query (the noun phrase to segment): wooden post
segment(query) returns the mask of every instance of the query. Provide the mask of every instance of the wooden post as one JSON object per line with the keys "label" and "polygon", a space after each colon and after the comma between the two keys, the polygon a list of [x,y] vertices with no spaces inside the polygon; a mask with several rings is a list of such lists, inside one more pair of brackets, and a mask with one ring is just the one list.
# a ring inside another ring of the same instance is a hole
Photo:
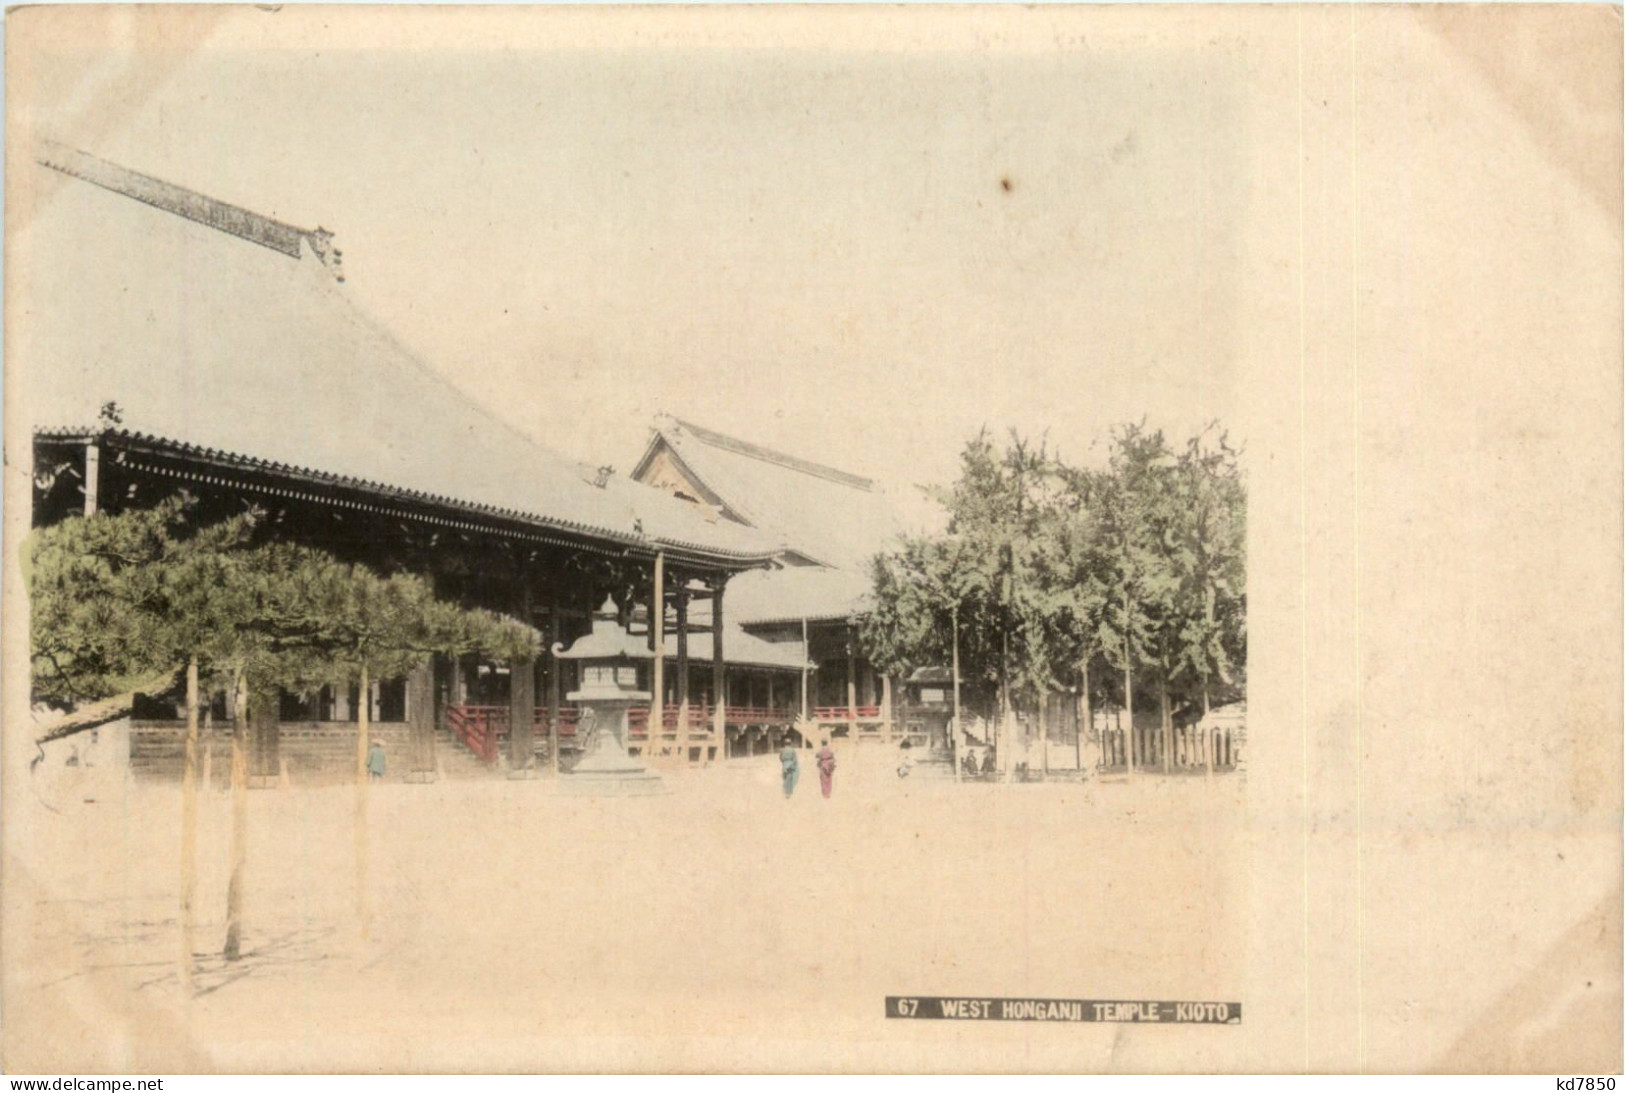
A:
{"label": "wooden post", "polygon": [[847,667],[847,702],[851,740],[855,743],[857,739],[855,642],[849,626],[846,637]]}
{"label": "wooden post", "polygon": [[663,730],[663,715],[665,698],[664,641],[665,611],[665,575],[664,552],[657,552],[654,560],[652,601],[650,609],[650,623],[652,635],[652,675],[651,698],[644,751],[645,762],[653,755],[658,737]]}
{"label": "wooden post", "polygon": [[724,624],[723,597],[725,582],[719,579],[714,588],[712,603],[713,629],[713,690],[716,697],[715,728],[717,747],[716,758],[719,763],[727,757],[726,722],[726,675],[724,653]]}
{"label": "wooden post", "polygon": [[410,735],[409,780],[416,782],[432,782],[436,775],[434,744],[434,689],[432,660],[426,658],[409,672],[407,680],[407,710]]}
{"label": "wooden post", "polygon": [[[536,701],[534,658],[526,657],[510,662],[509,743],[509,777],[529,778],[534,770],[534,728]],[[519,620],[526,626],[534,626],[533,596],[528,576],[521,574],[516,610]]]}
{"label": "wooden post", "polygon": [[278,691],[256,691],[248,696],[248,728],[251,746],[249,772],[250,785],[263,787],[280,774],[280,695]]}
{"label": "wooden post", "polygon": [[510,661],[509,746],[509,776],[519,778],[527,777],[534,769],[535,661],[530,656]]}
{"label": "wooden post", "polygon": [[886,740],[888,744],[895,742],[896,734],[896,728],[893,703],[893,684],[891,675],[887,673],[881,675],[882,683],[882,714],[886,729]]}
{"label": "wooden post", "polygon": [[811,665],[808,620],[803,617],[802,624],[803,652],[802,656],[803,664],[801,675],[800,713],[803,721],[807,720],[810,712],[809,699],[810,675]]}
{"label": "wooden post", "polygon": [[560,714],[562,685],[563,663],[552,651],[553,645],[563,645],[563,622],[562,605],[556,593],[552,600],[549,619],[549,634],[550,644],[544,654],[551,657],[547,699],[549,712],[549,729],[551,749],[551,767],[555,775],[561,772],[562,738],[560,734]]}
{"label": "wooden post", "polygon": [[240,959],[247,845],[248,727],[248,704],[247,683],[243,670],[238,668],[234,682],[234,720],[232,733],[230,778],[232,813],[231,840],[231,870],[227,893],[226,928],[223,956],[228,962]]}
{"label": "wooden post", "polygon": [[86,445],[84,482],[83,515],[87,517],[96,515],[99,509],[100,477],[100,450],[98,444],[91,442]]}
{"label": "wooden post", "polygon": [[[677,654],[676,659],[678,716],[675,737],[679,751],[686,761],[690,738],[689,727],[691,696],[691,686],[689,656],[689,633],[688,612],[689,598],[685,581],[677,591],[675,601],[677,636]],[[662,728],[661,748],[665,747]]]}
{"label": "wooden post", "polygon": [[198,659],[194,656],[187,661],[186,682],[186,734],[183,764],[182,828],[181,837],[180,950],[180,983],[189,998],[193,983],[193,957],[194,953],[198,803],[199,691]]}

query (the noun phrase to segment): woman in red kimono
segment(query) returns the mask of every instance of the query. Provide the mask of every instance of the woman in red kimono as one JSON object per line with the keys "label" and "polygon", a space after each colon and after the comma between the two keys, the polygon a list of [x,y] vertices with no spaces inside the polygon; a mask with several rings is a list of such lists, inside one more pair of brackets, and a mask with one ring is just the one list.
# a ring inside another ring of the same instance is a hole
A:
{"label": "woman in red kimono", "polygon": [[835,756],[829,745],[829,741],[824,739],[816,756],[823,798],[831,797],[833,775],[836,764]]}

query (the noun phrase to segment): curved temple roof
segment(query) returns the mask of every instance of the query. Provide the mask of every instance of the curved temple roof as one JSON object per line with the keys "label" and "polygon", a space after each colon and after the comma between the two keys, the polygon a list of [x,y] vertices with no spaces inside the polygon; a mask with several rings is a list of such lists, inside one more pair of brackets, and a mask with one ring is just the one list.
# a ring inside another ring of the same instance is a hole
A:
{"label": "curved temple roof", "polygon": [[781,538],[790,550],[824,566],[861,569],[872,556],[888,545],[903,528],[893,499],[872,480],[664,415],[656,420],[651,439],[631,476],[644,477],[664,450],[679,462],[685,475],[726,513],[746,525]]}
{"label": "curved temple roof", "polygon": [[34,169],[46,173],[14,235],[15,256],[31,274],[30,299],[54,306],[19,309],[9,339],[29,427],[65,426],[91,434],[103,403],[117,402],[127,433],[270,468],[283,468],[470,507],[549,527],[742,565],[761,564],[781,552],[775,534],[706,519],[692,507],[655,489],[612,475],[606,480],[499,420],[371,319],[344,291],[330,233],[294,227],[70,149],[42,148]]}

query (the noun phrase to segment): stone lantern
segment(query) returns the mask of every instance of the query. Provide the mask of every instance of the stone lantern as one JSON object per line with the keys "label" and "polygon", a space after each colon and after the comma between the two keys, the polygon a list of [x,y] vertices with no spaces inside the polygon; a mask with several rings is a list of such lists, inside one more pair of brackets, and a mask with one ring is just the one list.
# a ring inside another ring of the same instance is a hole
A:
{"label": "stone lantern", "polygon": [[627,754],[628,714],[632,707],[649,704],[651,693],[639,689],[639,664],[653,660],[651,651],[620,624],[614,600],[608,599],[593,616],[591,632],[575,641],[568,650],[557,644],[552,650],[556,658],[581,661],[581,688],[566,695],[581,711],[577,732],[582,741],[583,757],[561,780],[561,789],[568,794],[618,796],[664,792],[661,777]]}

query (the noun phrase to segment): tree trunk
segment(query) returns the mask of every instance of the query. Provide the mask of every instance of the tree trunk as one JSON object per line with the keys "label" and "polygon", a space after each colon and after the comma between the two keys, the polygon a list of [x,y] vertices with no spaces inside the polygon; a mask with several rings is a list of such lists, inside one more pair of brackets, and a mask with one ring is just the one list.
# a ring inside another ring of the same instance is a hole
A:
{"label": "tree trunk", "polygon": [[[1093,716],[1092,697],[1090,689],[1090,667],[1089,658],[1085,656],[1082,666],[1082,721],[1079,726],[1076,742],[1077,764],[1080,771],[1084,770],[1083,750],[1084,736],[1093,729]],[[1103,769],[1106,765],[1105,758],[1105,741],[1103,736],[1100,740]]]}
{"label": "tree trunk", "polygon": [[227,895],[226,932],[223,956],[228,962],[240,959],[246,860],[247,856],[248,708],[247,679],[240,668],[234,678],[234,719],[232,737],[230,779],[232,812],[231,843],[231,870]]}
{"label": "tree trunk", "polygon": [[42,745],[82,732],[92,730],[129,716],[133,709],[135,695],[139,693],[154,696],[174,692],[176,673],[185,670],[182,665],[153,675],[130,690],[93,703],[84,705],[45,722],[35,739],[35,744]]}
{"label": "tree trunk", "polygon": [[1135,771],[1138,758],[1138,743],[1134,717],[1131,664],[1128,658],[1127,650],[1125,650],[1125,704],[1127,727],[1127,772],[1131,774]]}
{"label": "tree trunk", "polygon": [[368,797],[370,777],[367,764],[370,744],[370,681],[367,666],[362,664],[360,678],[360,702],[358,712],[356,782],[354,828],[355,832],[356,900],[357,918],[362,939],[366,940],[370,935],[368,885]]}
{"label": "tree trunk", "polygon": [[1039,698],[1039,706],[1038,710],[1039,724],[1040,770],[1046,777],[1049,773],[1048,742],[1049,714],[1049,693],[1041,692]]}
{"label": "tree trunk", "polygon": [[1172,724],[1166,682],[1159,686],[1161,734],[1164,773],[1172,773],[1174,766]]}
{"label": "tree trunk", "polygon": [[193,985],[193,955],[195,951],[195,920],[198,805],[199,721],[199,684],[197,660],[195,656],[188,660],[186,674],[186,733],[183,764],[181,842],[180,939],[180,980],[183,990],[189,995]]}
{"label": "tree trunk", "polygon": [[956,601],[951,610],[952,642],[952,675],[953,697],[951,731],[952,735],[951,758],[956,784],[962,780],[962,741],[960,661],[959,656],[959,638]]}
{"label": "tree trunk", "polygon": [[1200,743],[1204,754],[1207,780],[1211,781],[1213,773],[1213,760],[1211,742],[1211,728],[1208,723],[1208,715],[1210,711],[1208,687],[1204,679],[1203,694],[1203,713]]}
{"label": "tree trunk", "polygon": [[1006,783],[1009,779],[1010,769],[1009,754],[1011,750],[1012,726],[1012,705],[1009,678],[1009,668],[1008,629],[1002,633],[1002,643],[1000,673],[1000,712],[999,723],[995,733],[995,755],[999,780]]}

